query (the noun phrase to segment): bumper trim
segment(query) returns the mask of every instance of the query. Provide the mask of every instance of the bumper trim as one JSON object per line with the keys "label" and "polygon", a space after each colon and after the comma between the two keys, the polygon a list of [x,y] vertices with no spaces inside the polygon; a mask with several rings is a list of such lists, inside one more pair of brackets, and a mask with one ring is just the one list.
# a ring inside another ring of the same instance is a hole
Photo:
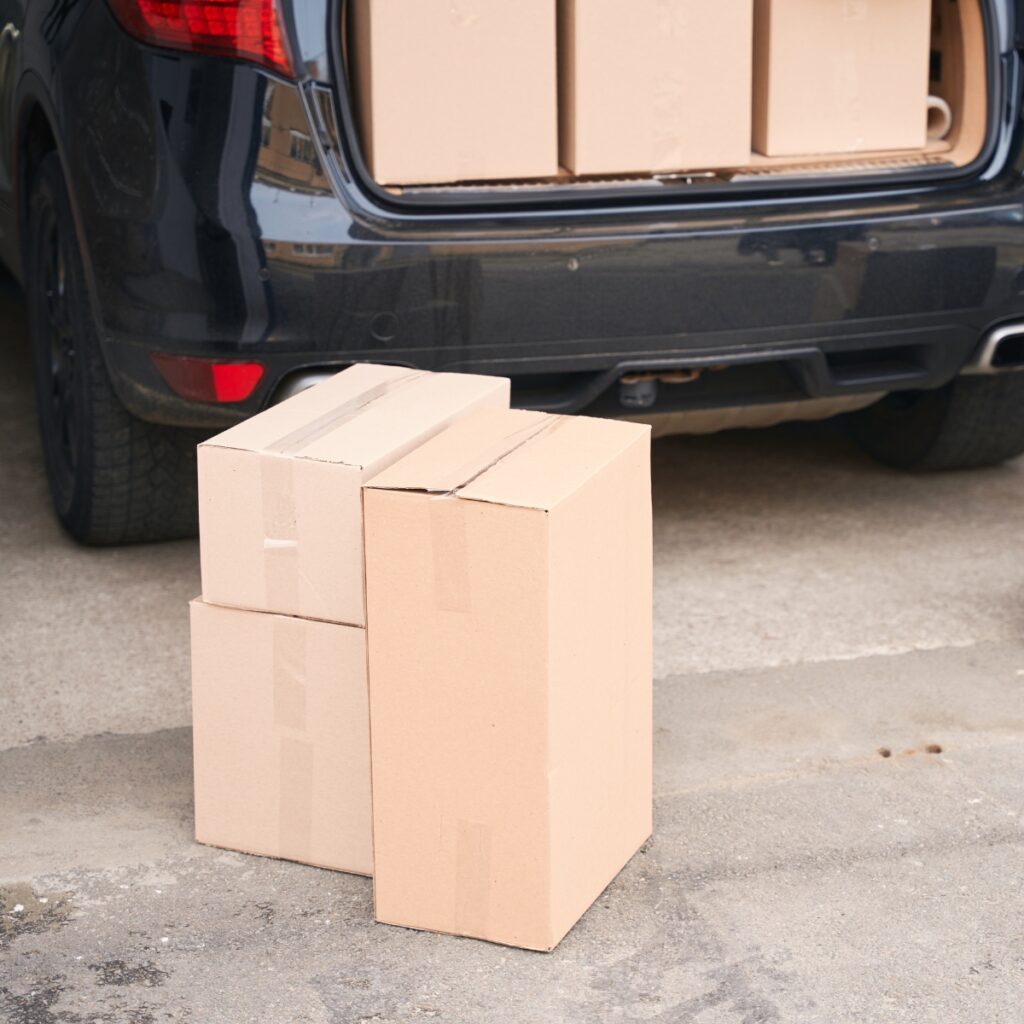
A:
{"label": "bumper trim", "polygon": [[963,370],[964,375],[991,375],[1024,370],[1024,320],[1012,323],[1005,324],[990,331],[983,339],[976,353]]}

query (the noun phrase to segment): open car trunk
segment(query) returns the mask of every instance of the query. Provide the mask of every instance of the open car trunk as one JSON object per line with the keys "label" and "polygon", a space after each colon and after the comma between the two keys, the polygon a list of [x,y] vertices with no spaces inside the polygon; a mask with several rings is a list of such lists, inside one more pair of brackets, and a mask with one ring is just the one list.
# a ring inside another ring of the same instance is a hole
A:
{"label": "open car trunk", "polygon": [[[722,166],[681,166],[677,169],[611,174],[572,173],[562,165],[553,174],[410,182],[374,180],[370,123],[375,114],[369,86],[370,45],[365,24],[353,19],[353,10],[374,0],[343,0],[340,58],[344,91],[342,108],[350,159],[367,190],[390,202],[417,206],[484,205],[591,202],[597,199],[680,198],[697,193],[704,202],[716,196],[724,200],[744,193],[832,186],[848,181],[864,186],[919,179],[933,180],[970,173],[984,158],[997,121],[993,51],[987,6],[992,0],[931,0],[931,34],[926,107],[920,112],[928,131],[920,146],[911,148],[809,153],[770,156],[757,151],[752,140],[743,158]],[[757,36],[764,25],[754,19],[754,55],[765,42]],[[753,106],[758,108],[757,83],[755,75]],[[565,59],[558,73],[565,79]],[[565,110],[559,109],[559,119],[564,122]]]}

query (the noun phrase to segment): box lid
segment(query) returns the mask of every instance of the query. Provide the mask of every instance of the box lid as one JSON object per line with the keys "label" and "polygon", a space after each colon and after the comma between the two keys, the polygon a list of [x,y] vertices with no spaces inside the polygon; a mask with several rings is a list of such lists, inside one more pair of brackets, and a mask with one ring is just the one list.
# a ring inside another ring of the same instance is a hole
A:
{"label": "box lid", "polygon": [[465,418],[371,479],[365,486],[373,489],[456,495],[462,499],[549,511],[580,488],[583,483],[651,430],[647,425],[586,417],[557,416],[529,411],[487,409]]}
{"label": "box lid", "polygon": [[436,421],[438,408],[450,407],[454,412],[481,398],[489,388],[508,388],[507,379],[448,373],[434,373],[393,366],[356,364],[327,381],[225,431],[204,443],[208,446],[307,459],[366,469],[403,445],[424,424]]}

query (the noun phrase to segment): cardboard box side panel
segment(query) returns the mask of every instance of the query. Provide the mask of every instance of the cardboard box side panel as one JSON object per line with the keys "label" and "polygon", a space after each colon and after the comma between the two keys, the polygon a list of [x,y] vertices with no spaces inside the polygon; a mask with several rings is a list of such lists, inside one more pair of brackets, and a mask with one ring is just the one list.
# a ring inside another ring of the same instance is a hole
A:
{"label": "cardboard box side panel", "polygon": [[[529,68],[528,80],[534,78],[531,105],[524,108],[523,150],[519,155],[520,167],[514,177],[529,177],[531,167],[535,176],[554,177],[560,172],[559,151],[559,139],[557,17],[556,3],[551,0],[531,0],[536,8],[535,16],[540,29],[532,38],[525,57],[526,63],[518,66],[519,82],[523,79],[523,69]],[[500,167],[495,166],[494,174],[503,173]]]}
{"label": "cardboard box side panel", "polygon": [[473,0],[453,6],[448,0],[371,0],[372,19],[374,150],[373,175],[379,183],[393,185],[552,176],[557,173],[557,109],[555,0],[520,0],[514,5],[495,0]]}
{"label": "cardboard box side panel", "polygon": [[639,0],[629,17],[623,17],[620,5],[614,0],[589,0],[583,3],[575,2],[577,71],[575,103],[571,116],[576,129],[575,160],[566,165],[577,174],[617,173],[643,169],[654,170],[652,144],[655,129],[654,114],[656,72],[662,58],[663,46],[649,22],[654,9],[651,0]]}
{"label": "cardboard box side panel", "polygon": [[372,45],[375,53],[374,98],[374,158],[371,168],[375,181],[387,185],[415,184],[419,181],[441,183],[455,180],[465,144],[459,137],[459,122],[466,113],[459,83],[467,70],[461,51],[468,53],[473,44],[466,33],[459,31],[442,0],[420,0],[414,3],[370,1],[374,13]]}
{"label": "cardboard box side panel", "polygon": [[574,103],[568,112],[567,129],[575,133],[575,151],[571,158],[563,151],[563,162],[576,174],[601,174],[663,172],[743,165],[750,159],[752,0],[634,0],[626,18],[618,0],[590,0],[574,4],[576,65]]}
{"label": "cardboard box side panel", "polygon": [[349,72],[348,81],[362,146],[363,157],[368,168],[374,167],[373,101],[373,69],[371,11],[371,0],[350,0],[347,12],[342,13],[347,19],[347,25],[343,26],[346,40],[345,57]]}
{"label": "cardboard box side panel", "polygon": [[200,527],[204,598],[210,603],[249,610],[307,617],[362,626],[365,622],[362,575],[361,471],[349,467],[228,449],[200,449]]}
{"label": "cardboard box side panel", "polygon": [[891,34],[886,32],[881,43],[866,22],[862,28],[864,50],[872,55],[867,78],[873,88],[865,91],[866,103],[881,112],[883,120],[878,129],[878,135],[867,142],[868,148],[896,149],[903,148],[923,148],[927,142],[927,107],[930,49],[931,3],[926,0],[906,0],[901,4],[888,0],[885,10],[895,21]]}
{"label": "cardboard box side panel", "polygon": [[273,696],[271,634],[251,627],[248,620],[202,602],[191,603],[191,638],[196,839],[201,842],[274,857],[278,853],[279,831],[273,814],[280,802],[280,774],[275,751],[264,749],[272,732]]}
{"label": "cardboard box side panel", "polygon": [[195,601],[191,608],[192,632],[196,833],[198,842],[365,875],[372,871],[368,717],[364,631],[343,626],[222,608]]}
{"label": "cardboard box side panel", "polygon": [[771,0],[754,0],[753,19],[752,120],[752,140],[753,148],[762,153],[767,151],[770,128],[771,65],[770,54],[771,24]]}
{"label": "cardboard box side panel", "polygon": [[556,937],[568,931],[652,833],[652,544],[649,437],[640,437],[610,465],[551,513],[551,689],[550,720],[552,760],[552,885]]}
{"label": "cardboard box side panel", "polygon": [[735,167],[749,163],[751,149],[753,16],[752,0],[718,0],[714,3],[688,1],[673,20],[668,38],[685,51],[680,74],[673,70],[659,81],[654,169],[666,170]]}
{"label": "cardboard box side panel", "polygon": [[286,614],[296,612],[305,617],[343,623],[355,626],[365,626],[365,614],[361,490],[363,471],[348,467],[298,459],[289,461],[295,507],[296,549],[292,558],[287,549],[265,551],[266,607]]}
{"label": "cardboard box side panel", "polygon": [[557,14],[558,18],[558,98],[560,115],[558,119],[559,139],[559,162],[564,167],[571,168],[576,166],[577,158],[576,143],[579,131],[576,116],[577,77],[579,60],[576,33],[576,0],[558,0]]}
{"label": "cardboard box side panel", "polygon": [[280,442],[294,432],[341,407],[358,400],[368,392],[389,385],[397,386],[403,381],[419,373],[408,368],[367,364],[356,364],[315,387],[307,389],[279,404],[270,407],[205,442],[207,446],[229,447],[244,450],[263,451]]}
{"label": "cardboard box side panel", "polygon": [[334,428],[302,448],[301,455],[305,458],[326,461],[343,461],[349,465],[363,467],[371,473],[378,467],[392,463],[455,421],[480,408],[507,409],[510,401],[510,381],[506,378],[443,373],[439,374],[425,373],[367,406],[358,417],[343,420]]}
{"label": "cardboard box side panel", "polygon": [[[766,70],[754,74],[767,82],[767,95],[764,100],[765,126],[755,125],[754,138],[762,141],[765,155],[795,155],[803,151],[830,152],[833,138],[845,130],[829,123],[837,117],[843,116],[853,100],[853,96],[836,97],[835,78],[852,67],[850,56],[855,52],[848,39],[843,39],[840,3],[803,4],[799,9],[788,0],[782,4],[772,0],[758,0],[768,11],[763,17],[771,33],[755,47],[755,53],[766,61]],[[802,107],[809,128],[805,129],[798,115]],[[846,91],[854,84],[847,81]]]}
{"label": "cardboard box side panel", "polygon": [[638,439],[647,435],[649,427],[621,420],[574,417],[551,417],[549,428],[538,432],[460,490],[460,495],[465,498],[548,510],[553,509]]}
{"label": "cardboard box side panel", "polygon": [[265,595],[264,572],[264,517],[251,511],[262,508],[263,498],[260,455],[252,452],[203,445],[198,448],[198,489],[201,573],[204,598],[211,603],[254,608],[261,608]]}
{"label": "cardboard box side panel", "polygon": [[416,493],[364,490],[375,850],[375,910],[379,921],[537,949],[550,946],[547,697],[546,521],[544,514]]}
{"label": "cardboard box side panel", "polygon": [[922,149],[926,142],[927,100],[931,0],[860,0],[856,3],[822,3],[817,0],[761,0],[770,4],[770,33],[766,44],[768,89],[765,122],[756,128],[755,136],[768,156]]}
{"label": "cardboard box side panel", "polygon": [[365,630],[326,623],[312,623],[299,627],[307,632],[306,653],[307,665],[294,668],[294,699],[305,702],[304,717],[301,707],[295,707],[296,721],[283,720],[290,695],[280,693],[285,680],[277,678],[279,727],[283,730],[282,745],[307,744],[312,766],[310,863],[325,865],[347,865],[346,871],[367,875],[372,874],[372,827],[366,637]]}
{"label": "cardboard box side panel", "polygon": [[[899,99],[900,116],[888,126],[888,135],[879,134],[879,138],[886,148],[894,149],[900,146],[924,147],[927,143],[927,114],[929,57],[930,5],[921,3],[911,14],[917,13],[917,18],[910,18],[906,31],[907,44],[891,50],[892,65],[901,69],[903,74],[894,88]],[[887,100],[887,95],[879,91],[877,102],[883,110]]]}

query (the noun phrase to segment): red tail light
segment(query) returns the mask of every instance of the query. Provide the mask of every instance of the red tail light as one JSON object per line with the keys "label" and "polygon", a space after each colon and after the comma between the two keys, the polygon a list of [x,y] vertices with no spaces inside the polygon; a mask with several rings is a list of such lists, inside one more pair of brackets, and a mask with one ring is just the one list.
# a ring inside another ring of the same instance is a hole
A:
{"label": "red tail light", "polygon": [[110,7],[124,28],[136,38],[154,45],[254,62],[288,77],[294,77],[294,69],[276,0],[109,0]]}
{"label": "red tail light", "polygon": [[153,352],[151,358],[167,384],[180,396],[190,401],[211,402],[226,404],[241,402],[250,397],[263,377],[264,369],[260,363],[219,362],[191,357],[183,357]]}

